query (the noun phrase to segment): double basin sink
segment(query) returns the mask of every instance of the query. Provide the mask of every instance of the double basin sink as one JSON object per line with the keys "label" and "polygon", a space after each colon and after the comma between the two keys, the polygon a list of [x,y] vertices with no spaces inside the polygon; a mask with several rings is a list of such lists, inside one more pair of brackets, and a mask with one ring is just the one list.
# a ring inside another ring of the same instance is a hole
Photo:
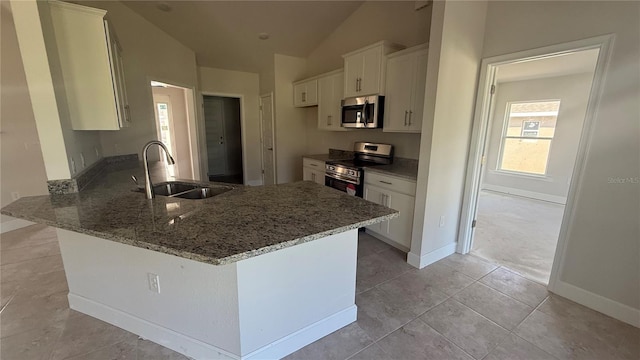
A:
{"label": "double basin sink", "polygon": [[[233,187],[221,185],[216,185],[208,186],[192,183],[177,181],[168,181],[152,185],[155,196],[163,196],[187,199],[204,199],[219,195],[234,189]],[[140,188],[136,191],[145,192],[144,188]]]}

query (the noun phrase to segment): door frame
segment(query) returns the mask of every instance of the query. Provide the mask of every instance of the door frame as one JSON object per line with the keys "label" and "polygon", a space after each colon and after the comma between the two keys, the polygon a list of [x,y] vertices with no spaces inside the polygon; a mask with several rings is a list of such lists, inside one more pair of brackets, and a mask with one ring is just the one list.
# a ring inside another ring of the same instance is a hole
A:
{"label": "door frame", "polygon": [[240,105],[240,121],[241,131],[242,153],[242,158],[243,180],[243,184],[247,185],[247,148],[246,135],[245,112],[245,102],[244,95],[240,94],[224,93],[216,92],[200,91],[200,99],[202,106],[202,113],[201,132],[203,135],[203,158],[204,174],[206,175],[206,179],[208,182],[208,158],[206,137],[204,107],[204,96],[224,97],[229,98],[235,98],[239,99]]}
{"label": "door frame", "polygon": [[535,60],[585,50],[600,49],[595,70],[576,158],[573,170],[552,267],[548,289],[553,292],[558,287],[560,271],[564,265],[567,247],[567,240],[570,236],[570,230],[569,226],[573,221],[573,217],[577,194],[581,186],[584,175],[584,167],[588,150],[591,146],[595,123],[595,119],[603,92],[603,84],[610,59],[615,35],[611,34],[502,55],[483,59],[481,65],[481,71],[475,108],[471,141],[469,151],[464,193],[458,236],[457,253],[467,254],[471,249],[471,242],[473,234],[472,224],[477,212],[479,189],[484,168],[482,158],[485,153],[487,131],[493,111],[493,96],[490,91],[495,82],[496,71],[498,66],[508,64]]}
{"label": "door frame", "polygon": [[[188,122],[189,144],[191,161],[192,175],[193,179],[201,179],[201,163],[202,159],[200,149],[200,141],[198,138],[198,125],[200,118],[197,108],[196,93],[196,87],[191,85],[171,80],[161,77],[148,75],[146,78],[147,82],[147,90],[148,96],[151,100],[151,109],[154,115],[154,121],[153,121],[156,137],[159,133],[155,116],[155,106],[153,98],[153,94],[151,85],[151,81],[161,82],[166,84],[185,89],[187,95],[185,100],[186,104]],[[155,140],[159,140],[157,137]]]}
{"label": "door frame", "polygon": [[260,112],[260,128],[261,150],[262,182],[264,186],[265,182],[265,174],[264,170],[265,168],[264,161],[265,157],[264,150],[263,114],[262,110],[263,98],[270,97],[271,108],[272,114],[271,118],[272,126],[271,125],[272,133],[273,147],[272,156],[274,184],[277,184],[276,146],[275,129],[275,114],[273,92],[269,92],[259,96]]}

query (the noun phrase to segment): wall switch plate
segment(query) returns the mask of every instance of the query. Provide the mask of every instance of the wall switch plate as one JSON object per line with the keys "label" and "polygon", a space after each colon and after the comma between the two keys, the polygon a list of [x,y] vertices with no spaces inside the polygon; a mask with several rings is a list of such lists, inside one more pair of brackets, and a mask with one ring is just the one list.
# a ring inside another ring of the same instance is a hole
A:
{"label": "wall switch plate", "polygon": [[148,280],[149,290],[156,293],[160,293],[159,277],[157,274],[149,273],[148,274]]}
{"label": "wall switch plate", "polygon": [[85,168],[86,166],[86,161],[84,156],[83,153],[80,153],[80,157],[81,163],[82,168]]}
{"label": "wall switch plate", "polygon": [[444,227],[445,223],[445,216],[441,216],[439,222],[439,227]]}
{"label": "wall switch plate", "polygon": [[100,157],[98,148],[96,147],[94,147],[95,153],[97,159]]}

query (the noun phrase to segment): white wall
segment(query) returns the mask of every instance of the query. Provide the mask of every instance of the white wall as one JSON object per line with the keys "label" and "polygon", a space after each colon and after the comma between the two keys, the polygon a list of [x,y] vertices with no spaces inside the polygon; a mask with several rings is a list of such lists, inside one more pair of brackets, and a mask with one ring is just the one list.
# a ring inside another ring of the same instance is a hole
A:
{"label": "white wall", "polygon": [[84,5],[107,10],[107,17],[123,49],[122,53],[128,98],[132,122],[132,126],[116,131],[104,131],[100,133],[100,139],[105,155],[112,155],[140,153],[144,144],[150,140],[157,138],[154,116],[152,95],[150,85],[150,80],[156,80],[188,88],[197,88],[198,83],[195,53],[120,2],[116,1],[81,1]]}
{"label": "white wall", "polygon": [[[423,127],[421,143],[412,244],[408,260],[414,266],[422,267],[454,251],[461,208],[467,158],[479,68],[481,60],[487,1],[436,1],[433,5],[433,12],[428,63]],[[444,215],[444,225],[439,227],[440,217]]]}
{"label": "white wall", "polygon": [[[199,70],[200,88],[203,93],[224,96],[241,97],[241,113],[244,118],[242,123],[244,136],[244,156],[247,184],[256,185],[262,184],[261,165],[259,101],[260,82],[259,75],[255,73],[200,67]],[[200,131],[204,134],[204,121],[202,121]],[[204,148],[201,152],[206,154],[206,143],[204,143]]]}
{"label": "white wall", "polygon": [[169,105],[171,112],[173,125],[171,134],[173,147],[172,154],[175,160],[178,171],[177,177],[184,179],[190,179],[193,177],[192,170],[192,161],[191,159],[189,126],[187,109],[186,90],[181,88],[173,87],[153,87],[152,91],[154,102],[162,102],[163,97],[169,99]]}
{"label": "white wall", "polygon": [[[544,200],[565,203],[577,152],[593,77],[593,72],[548,78],[501,83],[497,84],[494,115],[490,129],[486,166],[482,188],[503,191],[511,191],[517,194],[525,194]],[[549,154],[546,178],[517,175],[496,171],[498,162],[507,102],[541,100],[556,99],[561,100],[557,123]]]}
{"label": "white wall", "polygon": [[[315,75],[344,67],[342,55],[381,40],[387,40],[409,47],[427,42],[429,38],[429,29],[432,5],[416,11],[414,1],[369,1],[364,3],[350,16],[326,39],[308,57],[308,68],[307,75]],[[327,153],[329,147],[346,150],[353,150],[353,143],[357,141],[367,141],[393,144],[395,148],[395,156],[418,159],[420,146],[420,134],[383,133],[382,130],[356,130],[344,132],[327,131],[319,130],[317,124],[317,107],[306,108],[308,146],[307,154]]]}
{"label": "white wall", "polygon": [[[1,24],[0,34],[1,38],[0,43],[0,77],[2,81],[2,90],[0,94],[0,191],[0,207],[4,207],[13,201],[11,193],[16,192],[23,196],[31,196],[48,194],[47,185],[47,178],[33,111],[31,103],[24,69],[11,13],[8,2],[1,2],[0,7]],[[2,216],[2,223],[11,218]]]}
{"label": "white wall", "polygon": [[306,120],[304,109],[293,107],[293,81],[300,79],[306,71],[306,63],[305,59],[283,55],[275,54],[274,59],[275,88],[274,99],[276,158],[276,175],[277,183],[285,183],[302,180],[302,156],[307,154]]}
{"label": "white wall", "polygon": [[[640,112],[638,105],[640,90],[640,2],[542,2],[489,2],[483,57],[488,57],[606,34],[615,34],[611,60],[603,86],[602,99],[594,120],[593,134],[588,152],[572,218],[568,220],[568,235],[565,261],[559,275],[561,281],[582,291],[590,293],[634,309],[640,309],[640,215],[640,186],[637,181],[640,174]],[[629,178],[633,181],[623,183],[610,183],[609,178]]]}

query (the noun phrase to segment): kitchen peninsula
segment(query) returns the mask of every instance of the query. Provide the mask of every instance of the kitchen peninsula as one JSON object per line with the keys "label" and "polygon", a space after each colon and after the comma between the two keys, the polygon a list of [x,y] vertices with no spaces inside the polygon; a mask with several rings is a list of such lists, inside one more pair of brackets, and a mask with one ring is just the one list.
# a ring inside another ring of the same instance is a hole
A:
{"label": "kitchen peninsula", "polygon": [[129,176],[141,171],[137,168],[105,173],[79,193],[21,198],[1,210],[3,214],[56,227],[69,286],[69,302],[71,308],[123,328],[195,359],[270,359],[282,357],[356,320],[355,281],[358,228],[396,217],[395,211],[311,182],[302,182],[260,187],[237,186],[232,190],[209,199],[193,200],[159,196],[147,201],[143,193],[133,191]]}

